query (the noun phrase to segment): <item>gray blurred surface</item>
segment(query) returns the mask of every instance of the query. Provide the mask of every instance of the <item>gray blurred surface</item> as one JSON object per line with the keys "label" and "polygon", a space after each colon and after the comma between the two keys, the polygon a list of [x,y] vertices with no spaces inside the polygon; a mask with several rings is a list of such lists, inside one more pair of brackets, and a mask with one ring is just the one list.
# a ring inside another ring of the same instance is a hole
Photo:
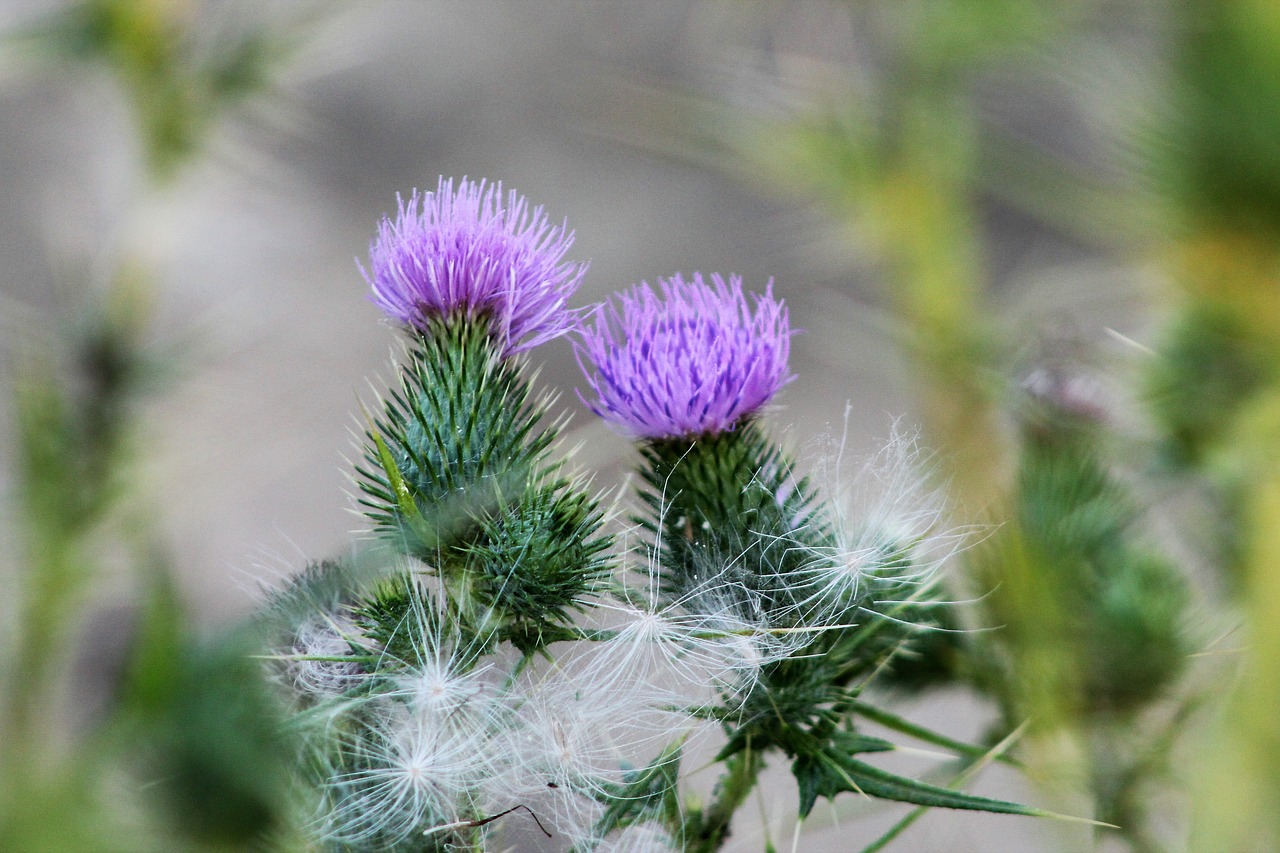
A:
{"label": "gray blurred surface", "polygon": [[[900,414],[911,424],[905,374],[885,321],[873,305],[874,283],[855,280],[826,254],[810,213],[748,189],[652,131],[683,118],[650,114],[654,87],[747,101],[758,95],[741,71],[769,50],[802,49],[815,58],[841,58],[857,41],[846,12],[825,3],[606,2],[464,3],[402,1],[347,4],[219,4],[205,15],[287,17],[302,7],[322,19],[268,96],[223,122],[206,157],[160,196],[143,196],[127,107],[113,81],[101,72],[6,58],[0,74],[0,358],[11,359],[15,344],[43,336],[69,316],[86,278],[96,287],[123,253],[136,253],[156,270],[161,287],[156,343],[185,352],[181,377],[147,409],[143,493],[159,517],[190,602],[209,625],[250,610],[259,587],[315,558],[344,551],[363,525],[349,500],[351,436],[367,377],[385,377],[397,334],[378,317],[357,268],[379,217],[394,209],[396,194],[434,186],[438,175],[499,179],[577,230],[573,256],[592,260],[581,306],[632,283],[680,271],[735,272],[759,288],[772,278],[804,335],[795,339],[794,381],[773,416],[800,444],[831,426],[837,431],[851,400],[850,444],[857,453],[872,450]],[[926,851],[1041,850],[1044,838],[1078,842],[1082,835],[1022,818],[931,813],[892,849]],[[851,796],[840,803],[841,828],[832,828],[827,807],[817,808],[798,851],[842,851],[865,844],[907,809],[864,805]],[[632,461],[628,445],[579,411],[572,424],[582,466],[601,469],[600,483],[614,482]],[[1008,275],[1062,249],[1007,211],[992,210],[993,225],[1012,253],[994,261]],[[965,696],[946,696],[911,712],[960,737],[979,733],[984,712]],[[534,354],[546,385],[564,389],[562,402],[577,409],[578,367],[561,340]],[[780,848],[789,850],[795,788],[779,765],[763,798]],[[1034,797],[1010,775],[992,771],[973,790],[995,796]],[[0,11],[1,28],[58,4],[10,0]],[[761,823],[747,808],[733,850],[760,850]]]}

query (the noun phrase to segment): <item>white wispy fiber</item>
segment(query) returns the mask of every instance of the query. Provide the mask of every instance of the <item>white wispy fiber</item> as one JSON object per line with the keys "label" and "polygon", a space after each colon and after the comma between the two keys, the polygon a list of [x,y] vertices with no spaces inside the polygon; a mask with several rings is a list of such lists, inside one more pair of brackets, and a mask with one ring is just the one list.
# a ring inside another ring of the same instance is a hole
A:
{"label": "white wispy fiber", "polygon": [[593,848],[593,853],[659,853],[678,849],[678,844],[666,830],[659,823],[647,822],[629,826],[601,841]]}
{"label": "white wispy fiber", "polygon": [[[522,666],[464,630],[428,578],[419,577],[402,621],[381,644],[373,642],[351,617],[319,614],[306,618],[293,639],[288,667],[304,666],[288,685],[305,693],[315,717],[325,723],[307,730],[322,796],[315,824],[317,835],[331,843],[386,850],[418,836],[499,838],[512,832],[531,831],[529,821],[553,836],[555,849],[587,849],[604,810],[599,801],[624,784],[624,768],[645,765],[677,738],[688,718],[666,708],[672,694],[657,688],[634,651],[606,668],[591,664],[592,656],[613,643],[567,643],[555,660]],[[313,657],[354,657],[351,661],[309,660]]]}
{"label": "white wispy fiber", "polygon": [[830,497],[830,522],[836,545],[829,555],[818,554],[807,564],[804,605],[818,612],[827,611],[831,620],[856,618],[856,608],[873,607],[882,614],[893,605],[918,598],[936,581],[938,568],[964,546],[970,531],[946,526],[948,504],[942,492],[933,485],[926,454],[921,451],[916,434],[899,430],[896,426],[881,451],[856,463],[851,472],[845,463],[845,438],[822,455],[814,478]]}
{"label": "white wispy fiber", "polygon": [[639,702],[666,705],[706,700],[708,687],[725,683],[729,672],[735,668],[737,655],[731,652],[759,628],[736,614],[733,603],[743,597],[740,590],[730,594],[729,587],[739,587],[728,579],[726,567],[720,567],[697,588],[672,598],[662,593],[657,559],[649,553],[644,571],[632,574],[642,578],[641,583],[620,587],[613,598],[600,601],[598,608],[612,634],[609,641],[595,644],[584,680],[610,692],[632,692]]}
{"label": "white wispy fiber", "polygon": [[479,784],[493,773],[483,731],[460,726],[437,726],[397,704],[380,705],[374,722],[346,742],[345,770],[335,773],[328,782],[334,807],[327,820],[325,836],[346,843],[373,840],[390,847],[433,825],[452,824],[469,815],[468,802]]}
{"label": "white wispy fiber", "polygon": [[493,661],[480,662],[484,644],[480,637],[464,643],[458,639],[467,633],[451,620],[455,619],[444,606],[428,611],[429,593],[422,592],[409,598],[411,603],[403,629],[413,641],[408,659],[382,660],[378,665],[387,675],[388,686],[383,691],[384,697],[402,700],[421,719],[436,726],[465,727],[482,732],[495,730],[501,726],[507,710],[507,703],[501,687],[503,676]]}
{"label": "white wispy fiber", "polygon": [[333,699],[356,687],[368,676],[355,660],[340,660],[353,656],[353,644],[361,643],[362,635],[346,613],[339,612],[322,612],[307,618],[295,631],[290,648],[284,652],[284,676],[298,697],[303,698],[305,704]]}
{"label": "white wispy fiber", "polygon": [[[609,851],[660,851],[673,846],[659,826],[634,825],[601,840],[595,830],[607,799],[622,789],[625,767],[645,766],[670,745],[716,729],[692,710],[713,707],[726,720],[756,691],[768,666],[803,651],[823,631],[842,630],[859,621],[860,608],[892,611],[883,595],[911,597],[928,586],[939,564],[959,547],[962,537],[942,524],[947,504],[929,484],[914,437],[896,432],[881,453],[846,470],[842,447],[826,456],[814,479],[833,498],[819,519],[807,508],[794,526],[826,525],[832,546],[806,551],[797,575],[761,578],[761,589],[747,587],[739,558],[694,568],[698,583],[678,594],[665,585],[653,549],[634,552],[642,565],[592,608],[599,625],[593,641],[559,645],[554,659],[520,668],[458,624],[436,589],[418,586],[403,621],[384,645],[372,642],[343,607],[316,610],[295,630],[287,650],[289,683],[317,709],[332,708],[323,733],[312,740],[330,770],[321,772],[326,799],[320,835],[339,843],[388,848],[418,835],[458,832],[494,840],[529,827],[513,823],[526,814],[555,838],[555,848]],[[416,570],[420,585],[434,583]]]}

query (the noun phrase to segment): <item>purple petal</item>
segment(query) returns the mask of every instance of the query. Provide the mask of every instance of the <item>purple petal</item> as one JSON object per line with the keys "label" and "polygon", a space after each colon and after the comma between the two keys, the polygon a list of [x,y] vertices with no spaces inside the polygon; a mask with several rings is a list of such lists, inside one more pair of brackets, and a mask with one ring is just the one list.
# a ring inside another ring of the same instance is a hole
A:
{"label": "purple petal", "polygon": [[644,282],[594,310],[593,322],[582,330],[575,348],[596,400],[587,402],[594,412],[621,430],[640,438],[668,438],[731,431],[740,420],[759,411],[791,377],[786,370],[791,336],[786,306],[772,296],[771,287],[762,295],[744,295],[740,277],[712,275],[708,284],[696,273],[690,283],[678,275],[659,282],[660,294]]}
{"label": "purple petal", "polygon": [[567,306],[585,274],[586,265],[563,261],[575,235],[564,225],[550,226],[541,206],[530,210],[526,199],[511,190],[504,206],[501,184],[461,180],[455,193],[452,180],[441,178],[435,193],[413,193],[407,202],[400,198],[397,219],[383,218],[370,249],[370,271],[362,271],[372,290],[374,302],[391,318],[410,327],[423,328],[432,318],[463,314],[488,313],[505,355],[527,350],[575,328],[580,316]]}

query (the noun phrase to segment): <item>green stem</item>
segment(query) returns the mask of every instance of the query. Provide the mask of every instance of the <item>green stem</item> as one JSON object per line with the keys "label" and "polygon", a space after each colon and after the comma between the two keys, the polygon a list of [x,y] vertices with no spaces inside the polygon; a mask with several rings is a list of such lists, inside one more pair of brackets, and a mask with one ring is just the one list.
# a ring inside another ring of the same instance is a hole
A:
{"label": "green stem", "polygon": [[711,853],[720,849],[729,837],[732,818],[753,789],[765,765],[760,752],[749,748],[732,756],[724,762],[726,771],[717,785],[715,799],[706,810],[695,816],[696,823],[686,843],[686,853]]}
{"label": "green stem", "polygon": [[1132,728],[1127,726],[1121,732],[1096,732],[1092,750],[1092,781],[1096,818],[1111,825],[1099,827],[1095,834],[1095,844],[1100,848],[1108,837],[1122,839],[1133,853],[1164,853],[1165,848],[1152,834],[1143,789],[1160,771],[1188,714],[1196,705],[1192,702],[1186,702],[1163,731],[1149,744],[1132,755],[1125,755],[1121,746],[1134,740]]}
{"label": "green stem", "polygon": [[28,587],[22,609],[13,667],[9,674],[8,755],[8,767],[35,770],[32,760],[34,751],[48,745],[47,711],[57,672],[56,664],[65,648],[67,625],[87,573],[80,564],[74,534],[61,539],[54,533],[34,547]]}

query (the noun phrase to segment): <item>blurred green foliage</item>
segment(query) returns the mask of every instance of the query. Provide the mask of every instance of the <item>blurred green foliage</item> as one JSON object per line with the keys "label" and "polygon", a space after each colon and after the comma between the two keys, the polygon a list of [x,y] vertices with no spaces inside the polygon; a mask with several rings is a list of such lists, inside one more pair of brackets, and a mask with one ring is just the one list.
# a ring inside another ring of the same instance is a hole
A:
{"label": "blurred green foliage", "polygon": [[1176,4],[1180,37],[1175,45],[1176,75],[1167,132],[1171,147],[1166,160],[1153,164],[1155,173],[1163,176],[1193,227],[1238,231],[1273,241],[1280,232],[1280,108],[1280,9],[1264,0],[1209,0]]}
{"label": "blurred green foliage", "polygon": [[[172,586],[171,569],[136,481],[135,458],[145,452],[137,420],[141,402],[161,390],[173,373],[173,357],[156,351],[150,340],[151,309],[158,283],[125,247],[120,265],[104,288],[86,288],[74,322],[64,333],[40,339],[24,335],[14,344],[13,416],[16,486],[12,499],[22,547],[15,624],[5,626],[0,689],[0,850],[29,853],[291,850],[298,813],[287,775],[277,708],[248,649],[261,647],[255,630],[243,628],[216,639],[197,639]],[[283,56],[281,36],[259,26],[208,43],[199,38],[197,7],[167,0],[81,0],[6,38],[4,48],[54,63],[69,61],[104,68],[115,76],[133,104],[150,193],[198,155],[225,109],[264,90],[272,65]],[[96,645],[82,630],[87,603],[105,577],[107,564],[121,555],[144,602],[133,611],[129,649],[117,664],[122,673],[106,697],[81,697],[69,678],[75,641]],[[106,710],[79,721],[66,700],[106,698]]]}
{"label": "blurred green foliage", "polygon": [[133,107],[148,173],[159,182],[170,179],[182,165],[196,157],[221,116],[229,109],[264,91],[273,73],[290,55],[296,37],[292,31],[274,31],[258,23],[237,32],[230,25],[210,32],[209,15],[243,15],[245,10],[217,12],[210,4],[178,0],[79,0],[11,37],[15,43],[49,59],[108,69],[119,81]]}

